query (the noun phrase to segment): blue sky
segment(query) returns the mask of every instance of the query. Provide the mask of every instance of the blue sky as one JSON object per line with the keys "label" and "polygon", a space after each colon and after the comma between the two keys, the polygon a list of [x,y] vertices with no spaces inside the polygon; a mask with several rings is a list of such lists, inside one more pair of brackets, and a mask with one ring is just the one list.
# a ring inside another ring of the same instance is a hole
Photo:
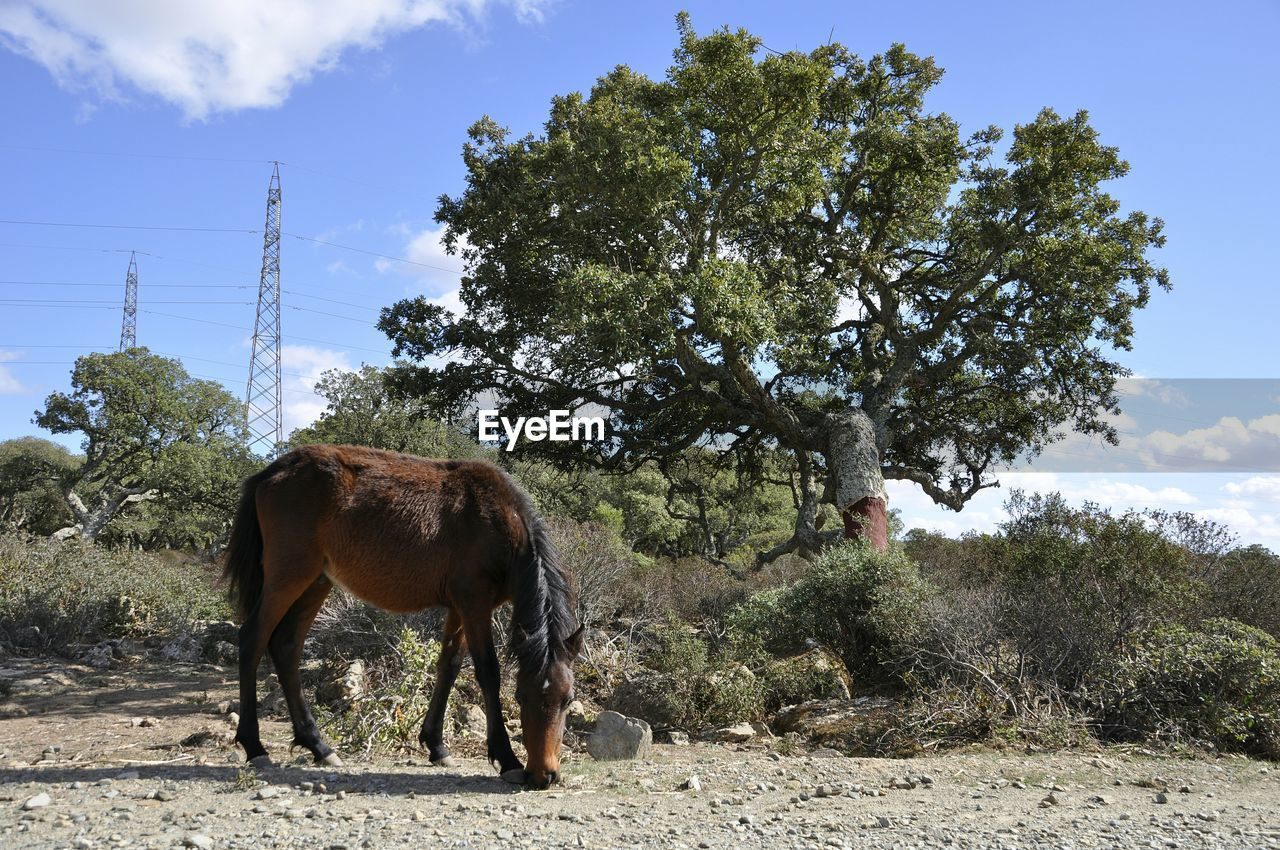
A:
{"label": "blue sky", "polygon": [[[9,221],[254,230],[261,227],[271,159],[283,161],[286,425],[302,425],[322,409],[309,387],[323,369],[387,363],[389,346],[372,325],[378,308],[411,293],[452,300],[458,261],[441,253],[431,221],[437,196],[461,188],[460,149],[467,125],[486,113],[519,133],[538,130],[552,95],[585,88],[617,63],[660,76],[671,60],[677,10],[687,8],[700,32],[725,24],[748,27],[775,50],[808,49],[833,37],[866,56],[901,40],[913,51],[933,55],[948,72],[929,104],[972,128],[1029,121],[1045,105],[1064,113],[1087,107],[1100,134],[1132,163],[1132,173],[1111,188],[1126,206],[1164,217],[1169,246],[1158,254],[1176,285],[1138,317],[1135,350],[1122,358],[1138,375],[1162,379],[1276,378],[1275,326],[1280,300],[1273,260],[1280,171],[1276,166],[1279,6],[1275,2],[1201,3],[778,3],[376,0],[336,4],[317,20],[304,0],[257,3],[85,3],[72,0],[0,0],[0,219]],[[120,296],[130,250],[140,252],[139,344],[183,358],[190,370],[243,392],[261,247],[255,234],[0,223],[0,438],[36,432],[30,416],[49,392],[64,388],[75,355],[118,345]],[[1131,473],[1106,464],[1097,472],[1016,473],[1005,482],[1116,505],[1191,509],[1230,523],[1244,539],[1280,548],[1280,479],[1265,463],[1238,473]],[[1164,430],[1163,445],[1274,458],[1280,449],[1280,402],[1263,382],[1239,382],[1194,409],[1127,423],[1137,440]],[[935,509],[911,486],[892,486],[891,497],[910,522],[955,531],[995,523],[1003,493],[984,493],[959,516]],[[413,260],[406,264],[297,237]],[[18,300],[78,302],[19,306]]]}

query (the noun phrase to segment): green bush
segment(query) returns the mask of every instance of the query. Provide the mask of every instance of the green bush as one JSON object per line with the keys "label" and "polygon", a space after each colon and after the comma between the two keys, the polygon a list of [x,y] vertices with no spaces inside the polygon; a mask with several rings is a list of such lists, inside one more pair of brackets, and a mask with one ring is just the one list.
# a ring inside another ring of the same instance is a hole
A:
{"label": "green bush", "polygon": [[931,593],[929,585],[921,579],[915,564],[899,551],[878,552],[864,545],[849,542],[825,551],[792,586],[757,593],[731,613],[729,626],[741,639],[754,638],[771,654],[793,653],[811,642],[833,652],[856,679],[879,683],[897,679],[896,664],[900,647],[912,641],[923,625],[925,605]]}
{"label": "green bush", "polygon": [[1145,634],[1095,686],[1102,731],[1107,737],[1126,739],[1163,739],[1280,759],[1280,642],[1260,630],[1229,619],[1208,619],[1194,630],[1178,626],[1158,627]]}
{"label": "green bush", "polygon": [[653,725],[698,731],[763,718],[765,701],[761,680],[736,658],[728,653],[712,653],[703,637],[696,631],[673,619],[653,630],[644,663],[649,672],[640,672],[615,690],[608,707],[648,721]]}
{"label": "green bush", "polygon": [[395,641],[393,651],[370,666],[362,692],[352,703],[333,713],[320,706],[320,716],[326,732],[340,750],[361,751],[367,755],[375,748],[417,749],[418,735],[427,711],[435,677],[435,665],[442,647],[437,640],[424,638],[408,624],[402,624]]}
{"label": "green bush", "polygon": [[15,534],[0,534],[0,640],[32,649],[61,650],[110,638],[139,637],[188,629],[195,619],[227,619],[231,615],[220,592],[214,589],[210,573],[201,565],[133,551],[114,551],[76,540],[61,542]]}

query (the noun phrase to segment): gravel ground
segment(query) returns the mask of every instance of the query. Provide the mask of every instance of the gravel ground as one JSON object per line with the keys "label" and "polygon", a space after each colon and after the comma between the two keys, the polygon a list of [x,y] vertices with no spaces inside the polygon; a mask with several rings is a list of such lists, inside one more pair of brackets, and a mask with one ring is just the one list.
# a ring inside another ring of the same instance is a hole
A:
{"label": "gravel ground", "polygon": [[[781,754],[764,745],[657,746],[645,761],[601,763],[575,751],[564,761],[565,784],[545,793],[505,786],[480,759],[464,758],[449,771],[431,767],[422,759],[350,759],[343,769],[313,767],[299,760],[256,777],[241,769],[228,741],[230,726],[216,704],[234,693],[225,670],[178,665],[107,675],[58,665],[6,662],[0,673],[12,692],[0,718],[0,848],[219,847],[381,848],[415,845],[450,847],[841,848],[1280,847],[1280,767],[1239,758],[1186,759],[1115,750],[1093,753],[1012,754],[980,751],[905,760],[852,759],[826,752]],[[276,758],[287,758],[286,724],[265,723],[263,735]]]}

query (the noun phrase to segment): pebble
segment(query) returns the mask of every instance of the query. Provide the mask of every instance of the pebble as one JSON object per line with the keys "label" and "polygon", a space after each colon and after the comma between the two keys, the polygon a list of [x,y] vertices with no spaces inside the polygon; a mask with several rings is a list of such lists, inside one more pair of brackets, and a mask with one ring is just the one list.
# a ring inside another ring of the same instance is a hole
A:
{"label": "pebble", "polygon": [[183,842],[184,846],[195,848],[199,850],[210,850],[214,845],[213,839],[208,836],[201,833],[190,833],[184,837]]}
{"label": "pebble", "polygon": [[23,805],[23,809],[29,811],[44,808],[50,805],[52,801],[49,794],[42,792],[27,799]]}

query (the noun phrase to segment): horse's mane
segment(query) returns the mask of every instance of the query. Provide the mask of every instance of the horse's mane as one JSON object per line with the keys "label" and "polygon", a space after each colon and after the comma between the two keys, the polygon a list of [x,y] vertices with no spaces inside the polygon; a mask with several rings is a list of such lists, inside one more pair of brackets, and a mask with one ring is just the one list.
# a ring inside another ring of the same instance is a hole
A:
{"label": "horse's mane", "polygon": [[517,659],[521,673],[525,675],[541,675],[554,661],[561,660],[568,654],[567,640],[577,629],[575,590],[543,521],[536,514],[527,496],[517,488],[520,498],[519,510],[525,526],[528,551],[516,559],[510,654]]}

